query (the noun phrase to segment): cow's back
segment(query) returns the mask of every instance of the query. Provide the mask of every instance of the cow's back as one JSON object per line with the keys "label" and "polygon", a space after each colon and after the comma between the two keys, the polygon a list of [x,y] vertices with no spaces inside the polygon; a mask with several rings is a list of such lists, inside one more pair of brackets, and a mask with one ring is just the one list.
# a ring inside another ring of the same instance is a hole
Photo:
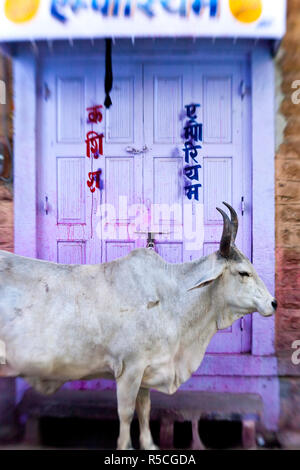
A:
{"label": "cow's back", "polygon": [[[45,371],[45,376],[67,370],[69,375],[74,372],[80,374],[89,363],[99,368],[110,368],[119,366],[110,364],[113,357],[122,357],[140,342],[142,346],[157,340],[157,323],[166,335],[170,324],[162,309],[163,298],[167,295],[167,283],[172,284],[168,275],[164,261],[155,253],[150,250],[143,249],[134,251],[124,258],[108,263],[93,266],[63,265],[25,258],[4,252],[0,252],[0,338],[7,342],[8,354],[15,366],[34,368]],[[147,338],[143,337],[145,331],[149,331]]]}

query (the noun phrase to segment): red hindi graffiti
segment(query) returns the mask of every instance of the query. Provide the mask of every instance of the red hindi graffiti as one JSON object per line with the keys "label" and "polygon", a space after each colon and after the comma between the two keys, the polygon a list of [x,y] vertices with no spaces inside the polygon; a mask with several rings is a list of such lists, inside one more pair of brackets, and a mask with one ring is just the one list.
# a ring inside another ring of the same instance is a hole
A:
{"label": "red hindi graffiti", "polygon": [[101,123],[103,118],[102,112],[100,110],[102,107],[102,105],[97,105],[87,108],[88,114],[88,123]]}
{"label": "red hindi graffiti", "polygon": [[100,170],[93,172],[89,172],[88,177],[87,185],[90,189],[91,192],[94,193],[96,189],[100,189],[100,176],[102,172],[102,170]]}
{"label": "red hindi graffiti", "polygon": [[99,155],[103,155],[103,139],[104,135],[103,134],[99,134],[93,131],[87,132],[86,141],[87,146],[86,151],[86,155],[89,159],[91,157],[91,153],[92,155],[95,159],[99,159]]}

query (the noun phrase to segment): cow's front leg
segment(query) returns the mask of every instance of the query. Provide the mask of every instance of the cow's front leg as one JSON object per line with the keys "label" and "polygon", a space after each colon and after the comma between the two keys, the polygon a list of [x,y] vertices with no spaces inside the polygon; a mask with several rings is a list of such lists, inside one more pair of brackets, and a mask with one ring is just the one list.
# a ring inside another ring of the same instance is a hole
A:
{"label": "cow's front leg", "polygon": [[139,421],[140,431],[140,445],[141,449],[150,450],[156,450],[159,448],[154,444],[150,429],[150,413],[151,405],[150,394],[150,390],[141,388],[140,389],[137,396],[136,403],[136,409]]}
{"label": "cow's front leg", "polygon": [[132,449],[130,430],[131,423],[134,413],[137,395],[139,390],[142,378],[142,373],[140,373],[135,370],[131,370],[123,373],[117,380],[117,390],[118,412],[120,423],[120,429],[117,447],[118,450],[123,450]]}

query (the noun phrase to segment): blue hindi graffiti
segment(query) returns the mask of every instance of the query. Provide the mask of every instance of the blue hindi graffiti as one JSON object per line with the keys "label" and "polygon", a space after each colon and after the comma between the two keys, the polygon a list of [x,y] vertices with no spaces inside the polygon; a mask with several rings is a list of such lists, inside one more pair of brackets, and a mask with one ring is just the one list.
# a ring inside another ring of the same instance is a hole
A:
{"label": "blue hindi graffiti", "polygon": [[197,122],[197,117],[196,113],[197,109],[201,105],[197,104],[185,105],[187,121],[184,128],[184,138],[186,139],[183,150],[184,154],[185,164],[187,164],[184,168],[184,175],[189,180],[189,184],[185,186],[186,195],[189,200],[195,199],[195,200],[199,201],[199,189],[202,186],[199,182],[199,173],[201,166],[197,160],[198,150],[202,148],[200,144],[203,140],[203,125]]}
{"label": "blue hindi graffiti", "polygon": [[100,14],[104,17],[116,17],[120,16],[129,17],[133,17],[136,12],[140,12],[150,19],[159,15],[159,9],[173,15],[177,15],[185,18],[189,16],[191,12],[195,15],[200,17],[205,9],[208,9],[210,18],[218,18],[220,0],[179,0],[175,6],[173,0],[84,0],[51,0],[51,15],[60,22],[65,23],[70,19],[70,13],[76,14],[84,9],[90,9],[96,14]]}

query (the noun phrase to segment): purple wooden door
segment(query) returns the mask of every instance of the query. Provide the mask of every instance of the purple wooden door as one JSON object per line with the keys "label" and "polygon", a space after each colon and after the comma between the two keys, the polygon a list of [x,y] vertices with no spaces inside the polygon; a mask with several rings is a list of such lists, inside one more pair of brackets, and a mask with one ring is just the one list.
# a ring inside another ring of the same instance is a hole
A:
{"label": "purple wooden door", "polygon": [[[104,156],[94,162],[94,167],[102,170],[101,189],[92,194],[86,185],[87,175],[91,168],[91,161],[85,157],[85,137],[90,128],[86,120],[86,107],[103,103],[103,66],[97,69],[88,63],[60,63],[53,61],[46,65],[40,77],[48,95],[41,101],[41,138],[38,197],[38,237],[40,258],[65,263],[96,263],[109,261],[125,255],[135,248],[146,245],[146,231],[161,231],[162,235],[155,235],[157,251],[170,263],[188,261],[217,250],[222,230],[222,221],[215,208],[225,200],[240,210],[241,196],[248,197],[250,175],[245,156],[247,116],[242,117],[242,98],[240,94],[240,85],[245,73],[238,63],[202,62],[193,66],[179,59],[167,64],[138,61],[130,63],[120,60],[115,64],[113,89],[111,94],[113,105],[94,130],[105,133]],[[184,106],[193,102],[201,104],[197,110],[198,122],[203,123],[203,143],[198,160],[201,165],[199,201],[189,201],[185,194],[183,172],[184,161],[182,132]],[[250,321],[242,325],[239,320],[231,328],[217,334],[209,346],[209,353],[239,353],[250,349]],[[249,257],[251,248],[249,215],[242,216],[239,210],[240,227],[237,243]],[[198,245],[191,242],[191,228],[199,221],[200,240]]]}

